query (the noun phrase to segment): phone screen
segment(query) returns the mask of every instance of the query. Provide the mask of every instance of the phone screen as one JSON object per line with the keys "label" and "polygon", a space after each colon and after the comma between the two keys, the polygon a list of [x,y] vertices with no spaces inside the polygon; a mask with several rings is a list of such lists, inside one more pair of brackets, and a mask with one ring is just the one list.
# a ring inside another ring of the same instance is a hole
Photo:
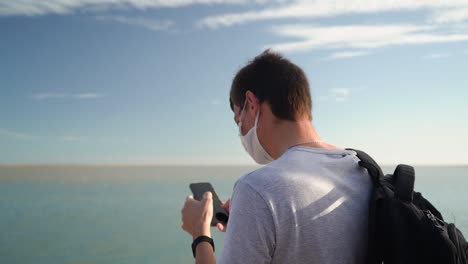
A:
{"label": "phone screen", "polygon": [[194,183],[190,184],[190,188],[193,194],[195,199],[199,201],[202,200],[204,193],[208,191],[212,193],[213,203],[213,217],[211,222],[211,226],[216,226],[217,223],[221,223],[226,224],[228,221],[228,215],[226,211],[222,208],[222,204],[219,198],[211,184],[207,182],[202,182],[200,183]]}

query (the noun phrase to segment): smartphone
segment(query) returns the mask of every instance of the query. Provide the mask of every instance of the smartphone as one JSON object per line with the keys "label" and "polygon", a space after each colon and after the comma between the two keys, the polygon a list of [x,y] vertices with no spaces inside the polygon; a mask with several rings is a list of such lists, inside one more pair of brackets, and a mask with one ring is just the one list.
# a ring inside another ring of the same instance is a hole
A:
{"label": "smartphone", "polygon": [[193,183],[189,185],[195,199],[199,201],[203,199],[204,192],[208,192],[208,191],[212,193],[213,203],[213,217],[211,222],[211,226],[216,226],[217,223],[221,223],[225,225],[227,224],[228,220],[228,215],[225,209],[222,208],[222,204],[219,198],[211,184],[207,182],[202,182],[200,183]]}

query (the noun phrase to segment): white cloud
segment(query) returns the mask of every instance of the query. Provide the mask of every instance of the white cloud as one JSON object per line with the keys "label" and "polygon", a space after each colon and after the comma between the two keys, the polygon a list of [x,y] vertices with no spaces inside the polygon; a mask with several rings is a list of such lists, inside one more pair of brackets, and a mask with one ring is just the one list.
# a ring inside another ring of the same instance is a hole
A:
{"label": "white cloud", "polygon": [[34,139],[34,136],[30,135],[30,134],[13,131],[2,128],[0,128],[0,136],[16,139],[23,140],[27,140]]}
{"label": "white cloud", "polygon": [[338,59],[343,59],[356,57],[368,55],[370,54],[370,52],[364,51],[347,51],[343,52],[336,52],[332,54],[327,58],[331,60]]}
{"label": "white cloud", "polygon": [[300,40],[294,40],[265,46],[282,52],[302,51],[314,49],[370,49],[379,48],[396,45],[409,45],[433,43],[468,41],[468,33],[464,34],[442,34],[437,32],[438,27],[432,26],[425,26],[405,24],[375,25],[357,25],[335,26],[305,25],[307,24],[295,24],[293,25],[282,25],[273,27],[272,32],[278,36],[287,37],[291,37]]}
{"label": "white cloud", "polygon": [[315,1],[304,0],[290,2],[289,0],[285,5],[265,8],[260,10],[252,10],[244,12],[230,13],[205,17],[197,22],[198,27],[214,28],[225,27],[252,22],[266,20],[292,18],[315,18],[330,17],[351,14],[376,13],[394,11],[405,11],[428,9],[453,8],[468,8],[468,1],[464,0],[421,0],[417,1],[399,0],[344,0],[340,1],[320,0]]}
{"label": "white cloud", "polygon": [[437,23],[445,23],[462,22],[468,20],[468,6],[464,8],[450,9],[449,9],[441,11],[437,11],[433,17],[432,20]]}
{"label": "white cloud", "polygon": [[427,59],[437,59],[446,58],[452,56],[448,53],[435,53],[431,54],[428,55],[422,57],[424,58]]}
{"label": "white cloud", "polygon": [[351,90],[347,88],[335,88],[331,90],[332,94],[334,94],[338,96],[346,96],[350,94],[351,92]]}
{"label": "white cloud", "polygon": [[331,94],[335,100],[336,102],[340,102],[347,101],[350,94],[351,94],[351,90],[347,88],[335,88],[331,90]]}
{"label": "white cloud", "polygon": [[352,90],[348,88],[334,88],[330,90],[329,91],[327,95],[325,95],[319,96],[319,101],[334,101],[339,103],[342,102],[347,101],[352,92]]}
{"label": "white cloud", "polygon": [[124,24],[143,27],[149,30],[159,32],[163,31],[170,32],[174,32],[175,22],[170,20],[165,20],[157,21],[149,18],[135,17],[134,18],[122,16],[100,16],[96,18],[100,20],[112,21]]}
{"label": "white cloud", "polygon": [[80,99],[84,99],[82,100],[89,99],[95,99],[99,98],[103,96],[102,94],[94,93],[78,93],[74,94],[60,93],[39,93],[32,95],[32,98],[36,100],[55,99],[67,98]]}
{"label": "white cloud", "polygon": [[[248,0],[19,0],[0,0],[0,16],[4,16],[25,15],[30,16],[52,14],[70,14],[79,11],[97,10],[118,9],[133,9],[142,10],[160,8],[171,8],[187,6],[197,4],[244,4],[252,2]],[[266,1],[258,0],[257,3],[261,3]]]}
{"label": "white cloud", "polygon": [[[318,0],[314,1],[306,0],[298,0],[296,1],[286,1],[279,5],[272,5],[240,12],[219,14],[205,17],[197,21],[196,25],[201,28],[209,28],[214,29],[259,21],[272,20],[278,21],[282,19],[288,19],[289,24],[273,26],[272,32],[279,37],[288,38],[290,40],[263,46],[262,49],[269,48],[284,52],[307,51],[313,49],[349,49],[349,51],[332,53],[327,59],[340,59],[368,55],[372,49],[395,45],[408,45],[468,41],[468,27],[461,22],[468,20],[468,0],[421,0],[417,1],[397,0]],[[412,20],[411,24],[386,24],[378,25],[362,24],[329,26],[317,25],[291,24],[290,20],[300,18],[317,19],[359,14],[378,14],[384,12],[421,12],[430,18],[425,21],[416,21]]]}

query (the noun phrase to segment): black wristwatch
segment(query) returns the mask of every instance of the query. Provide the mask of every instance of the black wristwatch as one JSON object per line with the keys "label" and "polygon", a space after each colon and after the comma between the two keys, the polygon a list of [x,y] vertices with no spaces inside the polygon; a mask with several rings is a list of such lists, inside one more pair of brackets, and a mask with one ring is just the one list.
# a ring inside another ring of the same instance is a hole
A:
{"label": "black wristwatch", "polygon": [[199,243],[204,242],[209,242],[213,248],[213,253],[215,250],[215,248],[213,239],[207,236],[199,236],[193,241],[192,246],[192,250],[194,258],[196,257],[196,247],[197,247]]}

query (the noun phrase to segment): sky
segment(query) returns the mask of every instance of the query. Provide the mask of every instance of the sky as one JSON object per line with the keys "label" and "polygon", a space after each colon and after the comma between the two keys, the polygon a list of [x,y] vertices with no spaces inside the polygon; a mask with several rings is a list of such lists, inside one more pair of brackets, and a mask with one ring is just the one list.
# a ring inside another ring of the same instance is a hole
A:
{"label": "sky", "polygon": [[254,164],[241,145],[229,105],[229,89],[235,73],[252,58],[269,48],[280,53],[304,69],[309,79],[313,100],[313,123],[324,140],[331,144],[365,150],[382,164],[449,165],[468,164],[468,1],[402,0],[278,1],[215,0],[0,0],[0,164],[148,164],[191,165]]}

